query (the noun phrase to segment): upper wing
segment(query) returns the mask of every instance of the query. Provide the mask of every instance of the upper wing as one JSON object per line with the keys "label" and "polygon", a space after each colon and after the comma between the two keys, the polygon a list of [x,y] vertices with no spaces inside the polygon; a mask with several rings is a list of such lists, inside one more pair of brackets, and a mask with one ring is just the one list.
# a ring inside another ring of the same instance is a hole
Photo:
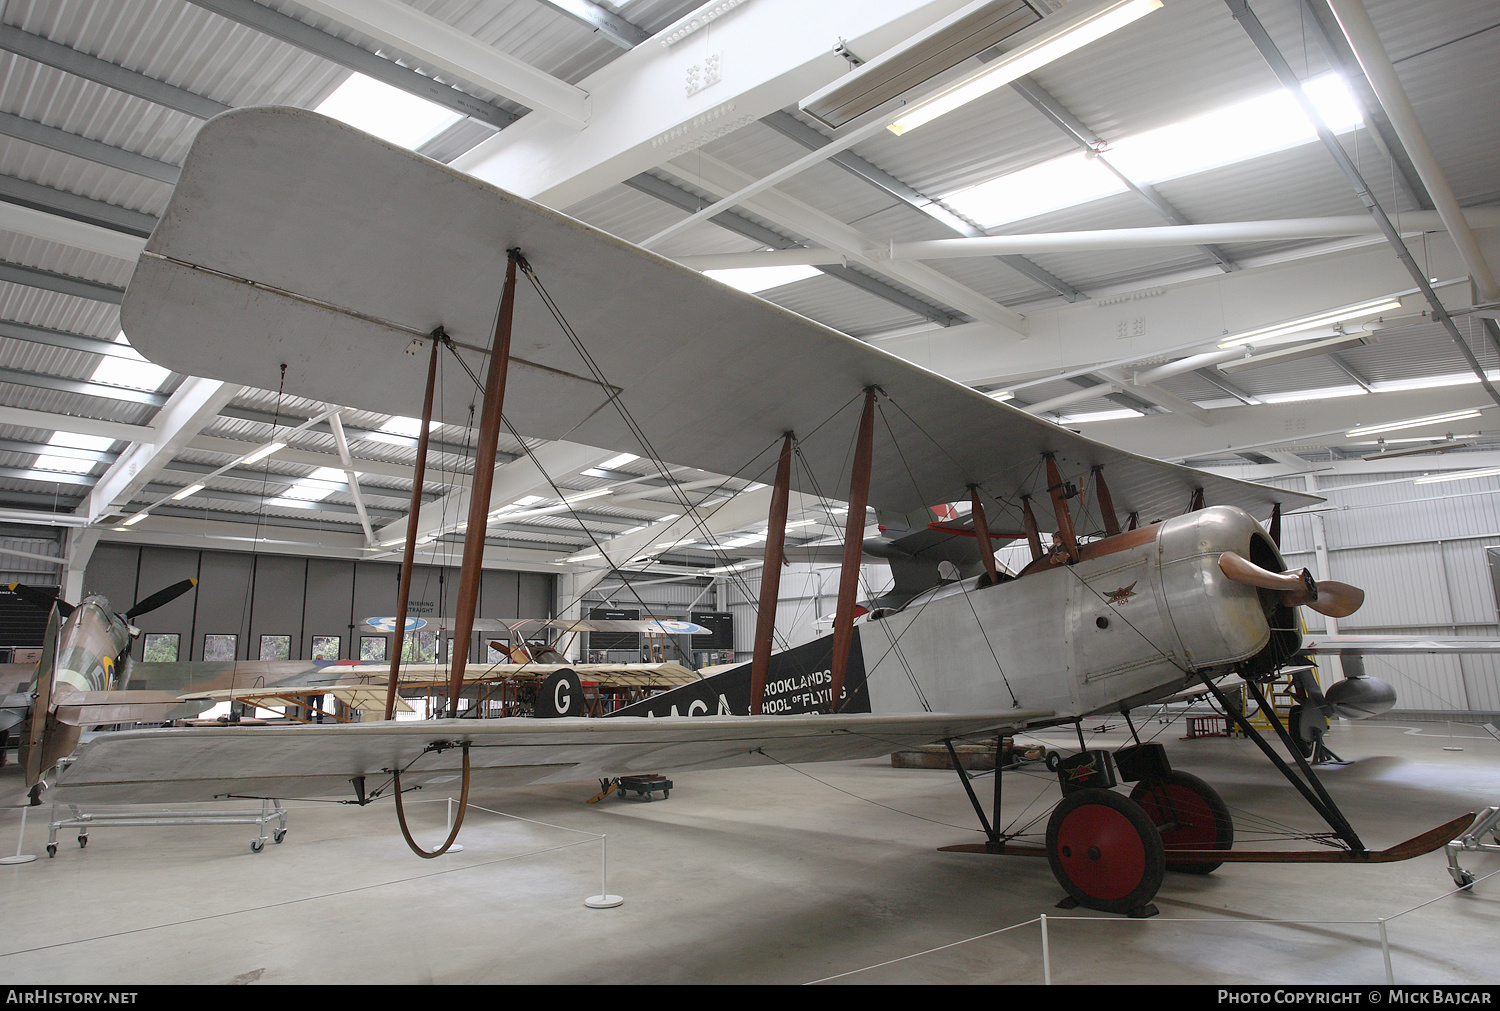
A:
{"label": "upper wing", "polygon": [[908,747],[998,728],[1017,728],[1052,715],[1050,711],[1017,710],[963,716],[953,714],[718,717],[508,719],[240,728],[235,727],[132,731],[101,735],[81,747],[54,787],[57,799],[67,802],[174,802],[234,795],[285,798],[353,794],[352,781],[361,778],[367,794],[387,783],[390,769],[401,769],[404,787],[457,784],[462,752],[452,744],[469,743],[473,771],[485,785],[514,785],[546,779],[581,780],[634,773],[877,757]]}
{"label": "upper wing", "polygon": [[[1039,514],[1050,508],[1041,453],[1053,452],[1067,480],[1104,466],[1116,506],[1146,523],[1184,511],[1198,488],[1209,504],[1237,505],[1264,517],[1275,502],[1292,509],[1317,498],[1227,479],[1125,453],[1078,436],[844,335],[465,174],[304,110],[260,108],[225,113],[199,131],[165,215],[151,237],[124,298],[122,323],[133,344],[148,358],[175,371],[270,389],[280,387],[283,362],[287,392],[358,409],[418,416],[425,382],[425,355],[405,354],[411,340],[442,326],[453,339],[476,348],[489,346],[508,248],[521,249],[609,385],[597,383],[555,320],[522,281],[504,413],[522,434],[647,455],[723,474],[743,472],[757,456],[771,464],[773,448],[787,431],[798,434],[803,467],[793,468],[798,491],[840,488],[862,391],[874,385],[885,392],[868,501],[879,508],[906,512],[965,497],[974,483],[1008,504],[989,513],[995,528],[1021,529],[1018,493],[1029,494]],[[438,418],[463,424],[472,390],[449,382]],[[653,446],[644,446],[607,399],[615,390]],[[693,409],[681,390],[712,392]],[[843,405],[848,423],[825,424]]]}

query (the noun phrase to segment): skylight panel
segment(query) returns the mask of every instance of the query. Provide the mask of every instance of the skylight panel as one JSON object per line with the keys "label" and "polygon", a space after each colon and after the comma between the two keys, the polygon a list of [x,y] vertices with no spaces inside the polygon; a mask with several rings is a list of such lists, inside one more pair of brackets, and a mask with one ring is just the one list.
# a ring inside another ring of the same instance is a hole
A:
{"label": "skylight panel", "polygon": [[[414,439],[419,437],[421,430],[421,423],[420,419],[399,416],[395,416],[380,426],[378,432]],[[436,421],[432,421],[429,426],[429,432],[437,429],[440,423]]]}
{"label": "skylight panel", "polygon": [[[1127,176],[1139,182],[1157,183],[1248,160],[1315,141],[1316,131],[1290,92],[1282,89],[1114,142],[1105,149],[1108,160]],[[1080,151],[944,196],[941,201],[987,229],[1122,192],[1127,187],[1097,160]],[[1304,83],[1304,89],[1328,128],[1338,134],[1363,125],[1357,106],[1343,79],[1332,72]]]}
{"label": "skylight panel", "polygon": [[346,480],[346,476],[343,471],[334,468],[320,467],[307,477],[299,479],[279,497],[313,502],[320,501],[339,490]]}
{"label": "skylight panel", "polygon": [[[133,357],[103,356],[89,379],[94,382],[148,391],[157,391],[170,374],[170,371],[147,361],[131,348]],[[131,347],[126,337],[122,331],[116,338],[116,343]]]}
{"label": "skylight panel", "polygon": [[[1130,177],[1154,183],[1220,167],[1315,141],[1316,131],[1290,92],[1283,89],[1119,141],[1109,147],[1108,158]],[[1355,128],[1363,123],[1345,83],[1336,75],[1330,73],[1307,83],[1304,87],[1327,126],[1336,133]]]}
{"label": "skylight panel", "polygon": [[703,271],[705,275],[744,292],[754,293],[816,276],[821,272],[815,267],[803,265],[777,266]]}
{"label": "skylight panel", "polygon": [[415,150],[463,117],[458,114],[409,93],[355,72],[321,103],[316,111],[395,144]]}
{"label": "skylight panel", "polygon": [[1080,151],[1036,165],[944,197],[942,201],[954,210],[986,227],[992,227],[1126,191],[1126,186],[1116,175]]}
{"label": "skylight panel", "polygon": [[[85,474],[92,470],[96,461],[63,456],[42,454],[37,457],[34,465],[36,469],[56,471],[68,473]],[[107,438],[57,432],[50,437],[47,444],[56,446],[105,452],[112,445],[114,440]]]}

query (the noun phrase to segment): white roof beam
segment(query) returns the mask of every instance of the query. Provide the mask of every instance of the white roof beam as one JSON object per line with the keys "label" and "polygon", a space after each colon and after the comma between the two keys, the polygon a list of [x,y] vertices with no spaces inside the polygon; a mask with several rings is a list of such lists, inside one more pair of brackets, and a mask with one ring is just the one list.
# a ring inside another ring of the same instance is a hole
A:
{"label": "white roof beam", "polygon": [[287,15],[281,14],[254,0],[188,0],[198,6],[317,55],[369,77],[499,129],[506,126],[517,118],[514,114],[493,104],[467,94]]}
{"label": "white roof beam", "polygon": [[[621,565],[648,549],[666,550],[683,540],[696,540],[695,549],[712,550],[712,545],[705,542],[705,535],[716,537],[723,533],[766,525],[772,489],[763,487],[741,493],[724,502],[702,507],[664,524],[655,524],[635,533],[621,535],[602,543],[605,558],[577,563],[579,571],[575,575],[574,592],[581,597]],[[793,491],[789,499],[789,513],[793,514],[819,504],[822,500]]]}
{"label": "white roof beam", "polygon": [[[260,444],[218,437],[199,435],[189,443],[189,448],[197,450],[239,457],[250,454]],[[410,483],[414,478],[414,471],[412,467],[350,457],[356,473],[372,477],[392,478]],[[275,459],[279,462],[315,467],[342,468],[342,461],[336,455],[288,448],[275,453]]]}
{"label": "white roof beam", "polygon": [[[759,0],[736,7],[714,22],[713,31],[699,31],[670,46],[639,45],[579,83],[591,96],[592,116],[583,131],[544,117],[527,116],[454,161],[453,166],[517,194],[557,208],[565,208],[732,130],[792,104],[847,72],[848,64],[831,49],[840,37],[859,52],[881,53],[960,8],[965,0],[823,0],[811,4],[798,0]],[[722,54],[722,81],[685,96],[685,71],[716,54]]]}
{"label": "white roof beam", "polygon": [[[1023,77],[1011,83],[1011,88],[1020,94],[1060,130],[1094,158],[1161,216],[1176,225],[1189,225],[1189,219],[1148,183],[1134,179],[1117,167],[1109,156],[1105,142],[1083,123],[1054,96],[1030,77]],[[1200,249],[1226,272],[1240,268],[1218,245],[1203,244]]]}
{"label": "white roof beam", "polygon": [[[1299,259],[1256,268],[1251,266],[1227,275],[1217,270],[1183,281],[1127,290],[1112,304],[1059,305],[1032,317],[1029,339],[1018,342],[999,341],[989,325],[974,323],[943,330],[943,341],[932,341],[930,331],[880,340],[880,348],[960,382],[977,386],[1009,388],[1009,384],[1045,378],[1063,378],[1074,369],[1089,373],[1105,366],[1126,365],[1153,357],[1211,351],[1224,336],[1349,304],[1412,290],[1410,277],[1382,243],[1320,260],[1316,271]],[[1440,278],[1439,288],[1455,305],[1465,301],[1468,285],[1443,288],[1441,281],[1465,276],[1464,266],[1449,242],[1440,240],[1429,242],[1431,276]],[[1500,229],[1478,233],[1490,256],[1500,253]],[[1121,340],[1117,335],[1119,323],[1141,325],[1141,335]],[[1143,381],[1158,381],[1165,376],[1142,374]],[[1188,369],[1214,363],[1202,360]]]}
{"label": "white roof beam", "polygon": [[489,91],[497,92],[576,131],[589,122],[589,93],[478,40],[443,21],[396,0],[299,0],[300,5]]}
{"label": "white roof beam", "polygon": [[0,202],[0,228],[76,248],[134,261],[144,248],[147,239],[92,223],[8,202]]}
{"label": "white roof beam", "polygon": [[108,438],[119,441],[148,442],[156,437],[156,429],[151,427],[63,415],[14,407],[0,406],[0,424],[11,425],[41,430]]}
{"label": "white roof beam", "polygon": [[624,18],[589,0],[538,0],[544,5],[551,8],[599,34],[622,49],[629,50],[650,38],[650,34]]}
{"label": "white roof beam", "polygon": [[358,515],[367,543],[374,547],[377,543],[358,483],[357,473],[350,455],[339,412],[329,415],[328,421],[333,432],[341,465],[346,477],[347,487]]}
{"label": "white roof beam", "polygon": [[[1007,253],[1072,252],[1193,246],[1214,243],[1280,242],[1288,240],[1381,234],[1378,224],[1367,214],[1302,218],[1017,234],[917,241],[866,247],[865,255],[878,259],[917,260],[983,257]],[[686,266],[700,270],[780,265],[816,265],[840,262],[847,255],[828,247],[808,247],[758,252],[685,256],[677,259]],[[1436,211],[1404,212],[1401,222],[1405,235],[1444,231],[1447,225]],[[1500,228],[1500,207],[1467,208],[1463,213],[1470,228]]]}
{"label": "white roof beam", "polygon": [[123,453],[98,481],[80,506],[78,511],[96,521],[113,510],[126,508],[131,500],[205,427],[213,422],[219,410],[239,393],[240,387],[214,380],[187,377],[156,416],[152,440],[139,442]]}
{"label": "white roof beam", "polygon": [[[1179,415],[1164,414],[1113,421],[1093,422],[1081,427],[1089,437],[1132,452],[1162,457],[1164,445],[1173,447],[1169,462],[1249,451],[1267,453],[1276,450],[1323,446],[1358,441],[1345,435],[1357,426],[1367,427],[1472,408],[1495,407],[1478,385],[1362,395],[1288,403],[1228,407],[1215,410],[1215,427],[1204,429]],[[1405,430],[1397,434],[1417,436],[1432,433],[1435,439],[1446,431],[1472,431],[1485,425],[1483,418]],[[1411,468],[1424,470],[1424,465],[1414,461]]]}
{"label": "white roof beam", "polygon": [[[998,328],[1013,339],[1023,337],[1028,330],[1026,318],[932,268],[918,262],[897,262],[871,255],[868,250],[876,246],[874,238],[805,203],[772,189],[745,200],[743,206],[753,213],[806,236],[875,271],[900,282],[930,298]],[[683,180],[714,192],[732,192],[753,181],[749,175],[700,151],[669,167]]]}
{"label": "white roof beam", "polygon": [[1182,414],[1205,426],[1213,425],[1211,413],[1195,404],[1168,391],[1155,384],[1127,376],[1122,369],[1102,369],[1098,374],[1106,379],[1121,383],[1125,388],[1126,392],[1174,413]]}
{"label": "white roof beam", "polygon": [[1489,303],[1500,302],[1500,286],[1467,223],[1465,217],[1417,118],[1393,65],[1363,5],[1357,0],[1329,0],[1329,4],[1374,91],[1467,265],[1481,301]]}
{"label": "white roof beam", "polygon": [[[489,507],[490,511],[529,495],[556,496],[547,478],[556,481],[597,465],[617,454],[565,442],[552,442],[540,446],[533,451],[534,458],[524,455],[496,468]],[[419,511],[417,534],[418,538],[450,532],[463,526],[467,519],[471,490],[467,485],[424,504]],[[380,528],[375,534],[377,543],[387,546],[405,539],[408,520],[404,517]]]}

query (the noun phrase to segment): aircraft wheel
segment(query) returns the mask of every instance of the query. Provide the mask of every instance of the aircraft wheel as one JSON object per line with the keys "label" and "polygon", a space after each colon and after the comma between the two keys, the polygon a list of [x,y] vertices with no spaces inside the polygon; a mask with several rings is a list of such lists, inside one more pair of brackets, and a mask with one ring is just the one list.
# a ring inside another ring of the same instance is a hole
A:
{"label": "aircraft wheel", "polygon": [[1226,805],[1214,789],[1198,777],[1185,772],[1171,771],[1164,778],[1143,780],[1133,788],[1129,798],[1139,804],[1159,831],[1166,854],[1165,866],[1167,870],[1193,874],[1208,874],[1222,863],[1173,862],[1171,854],[1174,849],[1209,850],[1230,850],[1233,843],[1233,821]]}
{"label": "aircraft wheel", "polygon": [[1054,876],[1074,900],[1084,906],[1106,912],[1129,913],[1141,909],[1154,897],[1163,879],[1165,858],[1160,834],[1139,805],[1109,790],[1083,789],[1065,796],[1052,813],[1046,833],[1046,850]]}
{"label": "aircraft wheel", "polygon": [[1062,757],[1058,752],[1049,750],[1045,754],[1044,766],[1050,772],[1056,773],[1060,767]]}
{"label": "aircraft wheel", "polygon": [[[1321,736],[1321,728],[1311,722],[1320,718],[1300,704],[1292,707],[1287,720],[1287,729],[1302,758],[1306,760],[1312,760],[1316,753],[1318,741]],[[1314,739],[1308,741],[1304,737],[1304,723],[1310,724],[1315,733]]]}

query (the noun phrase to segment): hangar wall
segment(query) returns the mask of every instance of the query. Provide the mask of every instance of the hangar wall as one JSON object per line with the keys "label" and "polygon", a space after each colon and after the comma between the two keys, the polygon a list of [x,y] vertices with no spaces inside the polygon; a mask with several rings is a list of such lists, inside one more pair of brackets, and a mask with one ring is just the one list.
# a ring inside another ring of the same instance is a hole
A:
{"label": "hangar wall", "polygon": [[[55,564],[22,555],[0,552],[0,582],[8,583],[17,581],[44,586],[58,586],[60,577],[60,564]],[[63,554],[61,538],[55,536],[49,537],[24,528],[11,527],[0,531],[0,548],[26,552],[33,555],[45,555],[61,559]]]}
{"label": "hangar wall", "polygon": [[[146,633],[179,635],[179,660],[202,660],[206,635],[235,635],[235,659],[260,659],[261,636],[289,636],[291,660],[312,659],[313,637],[339,637],[338,659],[359,659],[360,637],[371,633],[359,625],[367,617],[394,614],[400,566],[392,562],[369,562],[102,543],[96,547],[85,574],[86,593],[104,593],[117,611],[125,611],[133,602],[187,577],[199,578],[198,588],[137,621],[144,633],[132,646],[133,655],[141,659]],[[555,575],[486,569],[481,580],[478,613],[482,616],[549,616],[553,612]],[[430,618],[453,615],[458,582],[458,567],[416,566],[410,598],[412,615]],[[470,654],[483,657],[477,635]]]}
{"label": "hangar wall", "polygon": [[[1500,478],[1486,477],[1417,485],[1412,482],[1425,473],[1415,468],[1409,472],[1374,476],[1334,473],[1317,474],[1315,492],[1329,500],[1321,511],[1328,552],[1329,577],[1358,585],[1367,591],[1366,603],[1357,613],[1337,623],[1342,633],[1500,637],[1500,614],[1485,548],[1500,545]],[[1394,714],[1480,715],[1488,719],[1500,713],[1500,658],[1472,656],[1456,657],[1421,656],[1365,659],[1366,672],[1392,682],[1400,700]],[[1284,527],[1283,552],[1289,565],[1316,570],[1311,516],[1290,516]],[[1323,617],[1305,609],[1310,631],[1325,631]],[[1302,477],[1270,482],[1303,491]]]}

